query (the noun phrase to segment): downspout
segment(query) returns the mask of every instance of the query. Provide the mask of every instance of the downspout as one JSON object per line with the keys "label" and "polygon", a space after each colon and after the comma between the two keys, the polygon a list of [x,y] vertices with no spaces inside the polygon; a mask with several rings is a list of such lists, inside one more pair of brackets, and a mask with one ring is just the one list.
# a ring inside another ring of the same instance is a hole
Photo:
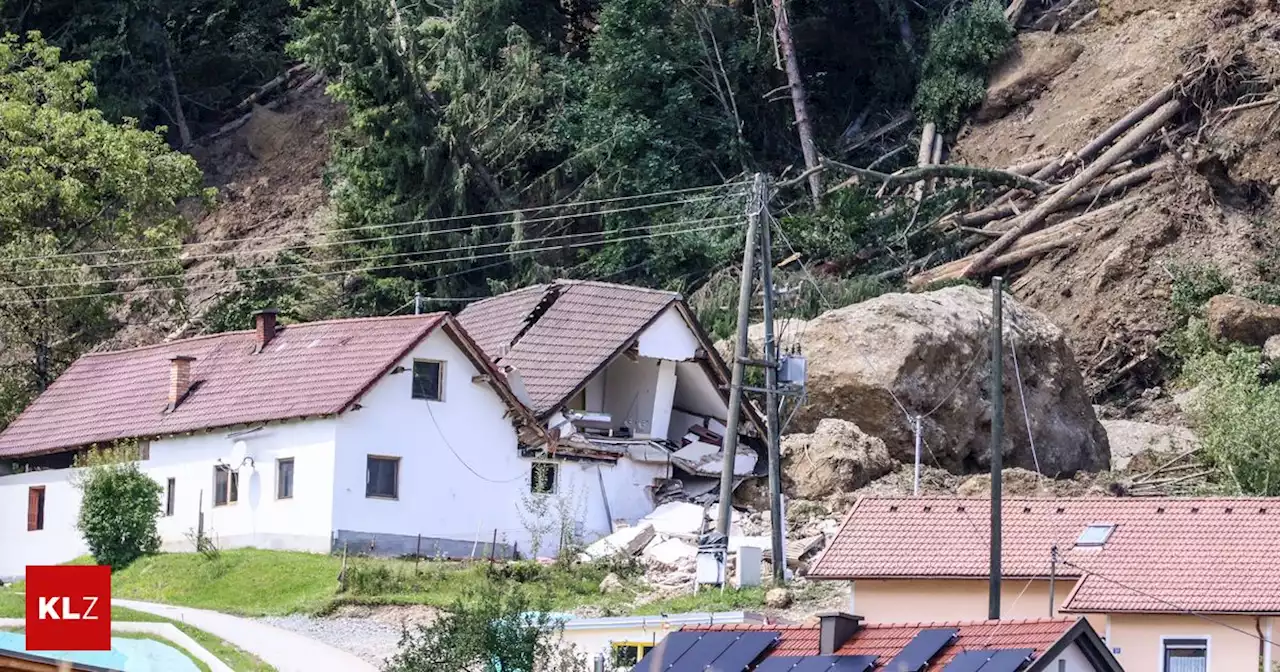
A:
{"label": "downspout", "polygon": [[1258,635],[1260,649],[1259,654],[1262,664],[1262,672],[1271,672],[1272,668],[1272,649],[1271,640],[1273,619],[1267,616],[1267,625],[1265,634],[1262,625],[1262,621],[1264,617],[1258,615],[1255,619],[1255,625]]}

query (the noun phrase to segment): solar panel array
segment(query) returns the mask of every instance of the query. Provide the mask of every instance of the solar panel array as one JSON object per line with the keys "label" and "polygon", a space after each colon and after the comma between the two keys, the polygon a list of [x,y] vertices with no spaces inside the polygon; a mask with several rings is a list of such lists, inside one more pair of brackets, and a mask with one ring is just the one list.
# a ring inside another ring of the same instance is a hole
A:
{"label": "solar panel array", "polygon": [[675,632],[670,634],[654,648],[633,668],[633,672],[745,672],[757,659],[777,642],[780,636],[779,632]]}
{"label": "solar panel array", "polygon": [[966,651],[958,655],[944,668],[942,672],[1017,672],[1031,661],[1034,649],[987,650]]}
{"label": "solar panel array", "polygon": [[774,656],[767,659],[755,668],[755,672],[868,672],[874,665],[877,656],[865,655],[843,656],[828,655],[824,656]]}
{"label": "solar panel array", "polygon": [[921,630],[901,652],[883,667],[883,672],[921,672],[940,651],[956,639],[959,630],[955,628]]}

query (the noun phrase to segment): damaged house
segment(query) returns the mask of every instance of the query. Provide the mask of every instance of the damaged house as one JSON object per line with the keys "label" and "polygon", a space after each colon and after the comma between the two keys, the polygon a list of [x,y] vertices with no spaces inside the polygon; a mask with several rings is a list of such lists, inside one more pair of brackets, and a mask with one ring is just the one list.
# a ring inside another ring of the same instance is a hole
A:
{"label": "damaged house", "polygon": [[[475,303],[459,313],[459,321],[508,378],[508,383],[550,433],[555,454],[576,459],[611,461],[623,460],[662,467],[664,477],[643,486],[649,491],[648,508],[674,499],[706,503],[715,500],[723,462],[722,448],[728,413],[728,370],[680,294],[602,282],[562,280],[518,290]],[[764,473],[763,422],[753,406],[745,404],[734,471],[737,482]],[[591,520],[592,533],[608,533],[613,528]]]}
{"label": "damaged house", "polygon": [[[725,369],[678,295],[596,283],[563,282],[519,291],[475,304],[462,313],[278,324],[273,310],[255,314],[252,329],[80,357],[0,435],[0,578],[22,576],[27,565],[63,563],[88,551],[75,525],[79,510],[76,458],[95,448],[123,446],[136,452],[140,468],[163,487],[158,528],[165,551],[190,551],[198,531],[220,546],[441,557],[556,554],[564,540],[587,543],[612,532],[616,522],[634,523],[663,501],[706,497],[717,474],[727,406]],[[744,446],[735,470],[744,476],[764,468],[753,449]],[[747,446],[757,445],[758,417],[749,410]]]}

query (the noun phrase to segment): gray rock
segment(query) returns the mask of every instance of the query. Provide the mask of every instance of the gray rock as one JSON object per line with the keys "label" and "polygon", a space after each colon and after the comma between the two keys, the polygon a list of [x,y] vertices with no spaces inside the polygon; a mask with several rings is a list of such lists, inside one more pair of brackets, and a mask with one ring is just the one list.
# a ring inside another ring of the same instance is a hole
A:
{"label": "gray rock", "polygon": [[612,594],[623,590],[624,586],[621,580],[617,574],[611,572],[604,577],[599,586],[599,589],[602,594]]}
{"label": "gray rock", "polygon": [[1263,349],[1263,355],[1268,361],[1275,362],[1280,361],[1280,335],[1275,335],[1268,338],[1264,344]]}
{"label": "gray rock", "polygon": [[1206,309],[1206,316],[1211,336],[1216,339],[1237,342],[1262,348],[1270,337],[1280,334],[1280,307],[1267,305],[1247,298],[1234,295],[1225,294],[1213,297],[1209,302]]}
{"label": "gray rock", "polygon": [[765,606],[769,608],[778,609],[784,609],[790,606],[792,602],[792,597],[788,590],[784,588],[773,588],[766,592],[765,599]]}
{"label": "gray rock", "polygon": [[[789,331],[800,335],[800,346],[808,359],[808,404],[799,410],[792,425],[800,432],[812,432],[823,418],[847,419],[867,434],[883,440],[890,455],[899,462],[914,462],[914,440],[908,415],[933,413],[923,421],[926,462],[959,473],[988,470],[991,411],[987,390],[991,304],[989,292],[970,287],[951,287],[927,293],[891,294],[823,314],[801,326],[792,325]],[[1108,469],[1111,461],[1107,434],[1095,416],[1070,347],[1061,330],[1043,315],[1007,297],[1004,306],[1005,334],[1004,369],[1005,431],[1003,441],[1004,465],[1035,470],[1053,476]],[[1020,372],[1031,428],[1027,431],[1016,370]],[[1037,454],[1033,456],[1028,435],[1033,436]]]}
{"label": "gray rock", "polygon": [[795,434],[784,437],[782,441],[782,470],[785,489],[790,496],[808,500],[822,500],[840,493],[853,491],[890,472],[896,465],[882,440],[865,434],[852,422],[831,418],[821,420],[812,434]]}

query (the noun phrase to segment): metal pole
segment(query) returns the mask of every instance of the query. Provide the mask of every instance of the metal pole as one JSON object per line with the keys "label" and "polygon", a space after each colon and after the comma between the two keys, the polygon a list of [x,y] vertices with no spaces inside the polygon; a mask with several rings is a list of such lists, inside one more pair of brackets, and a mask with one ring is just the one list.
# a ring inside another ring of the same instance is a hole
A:
{"label": "metal pole", "polygon": [[914,419],[914,444],[915,451],[913,492],[913,496],[918,496],[921,476],[922,450],[922,418],[918,414]]}
{"label": "metal pole", "polygon": [[762,199],[763,175],[757,173],[747,211],[748,228],[746,232],[737,319],[738,329],[731,379],[728,415],[722,450],[723,454],[717,531],[728,537],[731,519],[731,502],[733,486],[733,471],[737,450],[742,392],[749,324],[749,313],[754,273],[754,262],[759,215],[763,206]]}
{"label": "metal pole", "polygon": [[1058,561],[1058,548],[1055,544],[1051,549],[1051,566],[1049,590],[1049,617],[1052,618],[1055,616],[1056,606],[1056,568]]}
{"label": "metal pole", "polygon": [[[768,479],[770,494],[772,568],[775,586],[785,583],[786,558],[781,498],[780,435],[781,431],[778,386],[778,371],[779,353],[775,335],[771,245],[771,218],[767,211],[768,197],[767,192],[762,196],[761,210],[764,221],[759,226],[761,278],[763,287],[764,348],[768,441]],[[767,184],[762,188],[767,190]]]}
{"label": "metal pole", "polygon": [[1002,299],[1002,278],[997,276],[992,279],[992,329],[990,337],[991,359],[990,397],[992,406],[991,439],[990,444],[991,490],[989,620],[999,620],[1001,611],[1001,592],[1002,568],[1001,561],[1002,539],[1002,459],[1004,407],[1003,392]]}
{"label": "metal pole", "polygon": [[414,314],[417,315],[421,314],[421,309],[422,297],[420,292],[415,292],[414,303]]}

